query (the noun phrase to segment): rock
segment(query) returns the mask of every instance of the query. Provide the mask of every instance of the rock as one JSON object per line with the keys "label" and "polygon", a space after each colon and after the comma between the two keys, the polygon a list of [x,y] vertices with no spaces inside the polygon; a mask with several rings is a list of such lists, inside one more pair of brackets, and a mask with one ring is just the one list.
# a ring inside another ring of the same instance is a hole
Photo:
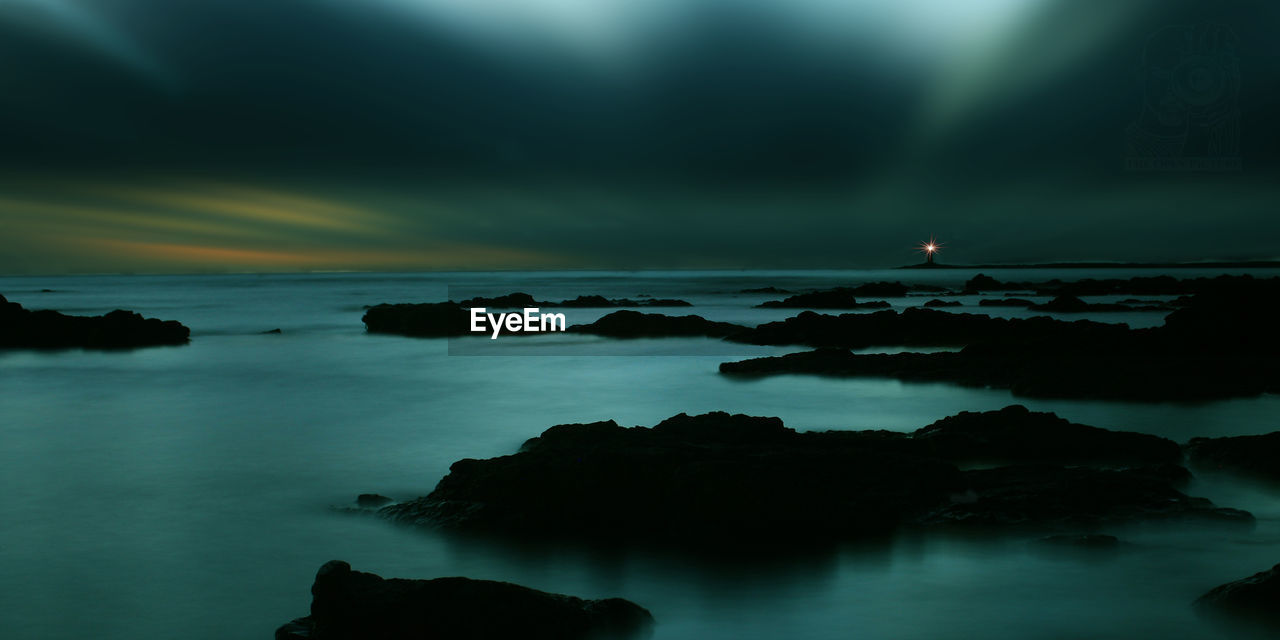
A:
{"label": "rock", "polygon": [[282,334],[282,330],[278,328],[261,332],[264,335],[278,335]]}
{"label": "rock", "polygon": [[1243,579],[1221,585],[1212,589],[1196,600],[1194,604],[1197,609],[1205,613],[1220,615],[1247,622],[1260,623],[1274,629],[1280,629],[1280,563],[1270,569]]}
{"label": "rock", "polygon": [[962,473],[967,490],[953,496],[951,503],[924,514],[918,523],[931,526],[994,528],[1078,529],[1116,523],[1157,520],[1172,520],[1252,526],[1255,518],[1246,511],[1215,507],[1208,499],[1189,497],[1174,488],[1175,477],[1181,475],[1179,467],[1125,468],[1118,469],[1080,466],[1021,465],[968,471]]}
{"label": "rock", "polygon": [[988,307],[1032,307],[1036,304],[1030,300],[1019,298],[1013,298],[1008,297],[1004,298],[986,298],[979,300],[979,306]]}
{"label": "rock", "polygon": [[826,350],[721,364],[721,373],[740,375],[796,373],[842,376],[876,376],[919,381],[946,381],[967,385],[1010,389],[1018,396],[1115,399],[1153,401],[1187,401],[1249,396],[1280,391],[1280,333],[1271,329],[1280,311],[1280,294],[1271,280],[1246,286],[1234,281],[1236,289],[1196,295],[1187,305],[1168,315],[1162,327],[1130,330],[1126,325],[1060,321],[1049,318],[1003,319],[914,308],[894,313],[848,314],[837,317],[803,313],[782,323],[767,323],[730,339],[755,344],[806,344],[811,346],[860,348],[874,344],[965,344],[959,353],[850,354],[846,351]]}
{"label": "rock", "polygon": [[360,494],[357,498],[356,503],[359,508],[374,509],[380,508],[395,501],[391,498],[377,494]]}
{"label": "rock", "polygon": [[620,299],[609,299],[596,295],[582,296],[559,303],[547,303],[555,306],[573,308],[601,308],[624,307],[688,307],[693,305],[685,300],[651,298],[640,300],[636,300],[624,298]]}
{"label": "rock", "polygon": [[1092,312],[1129,311],[1136,310],[1129,305],[1105,303],[1088,303],[1075,296],[1063,294],[1046,303],[1033,305],[1028,308],[1034,310],[1069,313]]}
{"label": "rock", "polygon": [[856,296],[875,297],[879,298],[884,297],[902,297],[907,295],[911,288],[900,282],[874,282],[860,285],[853,287],[850,291]]}
{"label": "rock", "polygon": [[[959,415],[909,434],[880,431],[795,432],[778,419],[713,413],[698,416],[678,415],[651,427],[623,428],[613,421],[555,426],[529,441],[515,454],[486,460],[460,459],[429,496],[384,507],[379,514],[397,521],[452,530],[499,533],[526,538],[540,536],[694,544],[813,542],[886,535],[901,526],[1024,526],[1079,529],[1115,522],[1174,519],[1251,524],[1253,516],[1180,493],[1190,476],[1180,465],[1155,464],[1179,453],[1177,446],[1158,437],[1096,429],[1014,406],[998,412]],[[1015,466],[961,472],[950,461],[977,458],[1007,462]],[[997,442],[1007,434],[1014,443]],[[1046,460],[1061,464],[1026,464]]]}
{"label": "rock", "polygon": [[568,639],[608,637],[634,637],[652,631],[653,615],[636,604],[619,598],[591,600],[539,591],[510,583],[454,577],[427,580],[383,579],[375,574],[353,571],[348,563],[334,559],[321,567],[312,586],[311,615],[288,623],[277,630],[276,640],[405,640],[427,638],[442,640],[490,638]]}
{"label": "rock", "polygon": [[473,297],[457,303],[460,307],[468,309],[474,307],[479,307],[503,309],[521,309],[529,307],[539,307],[552,305],[555,303],[537,301],[531,294],[520,292],[515,292],[507,295],[492,297]]}
{"label": "rock", "polygon": [[778,294],[792,293],[788,290],[782,289],[772,286],[767,287],[743,289],[738,291],[738,293],[747,294],[759,294],[763,293]]}
{"label": "rock", "polygon": [[748,327],[730,323],[711,321],[696,315],[670,316],[659,314],[649,314],[628,310],[621,310],[609,314],[589,324],[571,326],[568,331],[616,337],[704,336],[719,337],[746,331]]}
{"label": "rock", "polygon": [[931,299],[922,305],[927,308],[948,307],[962,306],[963,303],[959,301],[946,301],[938,299]]}
{"label": "rock", "polygon": [[993,318],[984,314],[956,313],[913,307],[897,312],[891,310],[835,316],[806,311],[780,322],[764,323],[753,329],[733,336],[731,340],[751,344],[770,345],[799,344],[824,347],[829,346],[860,348],[880,345],[891,346],[961,346],[983,341],[997,339],[1005,341],[1118,339],[1129,333],[1127,326],[1086,321],[1067,322],[1046,317],[1024,318]]}
{"label": "rock", "polygon": [[1185,447],[1190,463],[1200,468],[1231,472],[1280,483],[1280,431],[1263,435],[1211,438],[1193,438]]}
{"label": "rock", "polygon": [[989,276],[980,273],[975,276],[966,282],[963,288],[964,292],[977,292],[1007,290],[1008,286]]}
{"label": "rock", "polygon": [[859,303],[855,297],[854,290],[846,287],[793,295],[781,301],[769,301],[756,306],[762,308],[818,308],[841,309],[877,308],[886,308],[890,306],[888,302],[878,301]]}
{"label": "rock", "polygon": [[165,321],[144,317],[131,311],[116,310],[101,316],[71,316],[49,310],[30,311],[0,296],[0,348],[62,349],[71,348],[98,349],[125,349],[138,347],[188,344],[190,335],[189,328],[176,321]]}
{"label": "rock", "polygon": [[1032,412],[1022,405],[1012,405],[997,411],[979,412],[963,412],[937,421],[916,431],[913,435],[915,440],[927,443],[930,453],[952,461],[974,463],[1009,462],[1055,462],[1073,464],[1111,464],[1134,465],[1180,462],[1182,454],[1176,442],[1157,436],[1133,432],[1115,431],[1074,423],[1049,412]]}
{"label": "rock", "polygon": [[379,304],[369,309],[364,315],[362,319],[368,331],[372,333],[384,333],[423,337],[444,337],[470,335],[469,311],[454,301],[440,303],[427,303]]}
{"label": "rock", "polygon": [[958,471],[948,463],[866,446],[869,440],[822,433],[800,433],[787,428],[777,419],[714,413],[697,416],[677,415],[653,427],[624,428],[612,422],[555,426],[525,444],[519,453],[487,460],[459,460],[428,496],[383,508],[381,514],[399,521],[458,530],[490,531],[522,536],[548,535],[609,540],[658,540],[681,544],[838,539],[889,533],[915,511],[935,504],[957,488]]}

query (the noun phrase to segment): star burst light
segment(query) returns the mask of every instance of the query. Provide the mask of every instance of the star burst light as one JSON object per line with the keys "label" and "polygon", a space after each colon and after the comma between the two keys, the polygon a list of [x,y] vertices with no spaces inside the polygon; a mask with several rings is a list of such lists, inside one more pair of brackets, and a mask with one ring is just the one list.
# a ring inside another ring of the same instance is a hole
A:
{"label": "star burst light", "polygon": [[938,253],[941,249],[942,243],[937,241],[935,237],[931,235],[928,241],[926,241],[919,243],[917,251],[926,255],[927,263],[932,264],[933,262],[934,254]]}

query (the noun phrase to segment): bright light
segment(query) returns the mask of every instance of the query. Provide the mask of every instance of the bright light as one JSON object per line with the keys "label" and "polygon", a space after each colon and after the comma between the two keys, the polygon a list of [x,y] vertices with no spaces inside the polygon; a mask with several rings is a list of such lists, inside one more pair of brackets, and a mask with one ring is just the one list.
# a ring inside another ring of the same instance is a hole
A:
{"label": "bright light", "polygon": [[932,235],[929,240],[924,242],[919,243],[917,251],[926,255],[928,262],[932,263],[933,255],[940,251],[943,243],[938,241]]}

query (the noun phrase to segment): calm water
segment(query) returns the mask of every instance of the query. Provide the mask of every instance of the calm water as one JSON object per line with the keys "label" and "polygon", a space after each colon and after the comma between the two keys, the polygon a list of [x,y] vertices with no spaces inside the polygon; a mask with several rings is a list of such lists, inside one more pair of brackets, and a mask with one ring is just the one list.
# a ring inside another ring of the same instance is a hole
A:
{"label": "calm water", "polygon": [[[1256,513],[1256,531],[1149,528],[1117,532],[1132,543],[1117,553],[1091,557],[1042,553],[1020,538],[903,537],[882,545],[809,550],[786,558],[710,558],[658,552],[535,547],[460,539],[336,511],[363,491],[405,498],[426,494],[457,458],[503,455],[553,424],[609,419],[647,426],[676,413],[718,410],[779,416],[798,429],[869,428],[911,430],[958,411],[994,409],[1016,402],[1097,426],[1142,431],[1184,440],[1192,436],[1264,433],[1280,429],[1280,397],[1189,405],[1013,399],[1007,392],[888,381],[784,376],[745,382],[720,377],[715,366],[731,357],[782,353],[793,350],[684,339],[611,342],[588,336],[557,336],[553,355],[531,356],[539,347],[477,341],[472,347],[493,356],[450,355],[446,341],[365,335],[360,319],[365,304],[527,291],[547,300],[586,294],[687,298],[704,317],[752,324],[787,317],[792,311],[749,308],[774,296],[733,293],[747,287],[803,288],[883,280],[960,284],[971,272],[574,272],[533,274],[130,276],[0,278],[0,293],[27,307],[96,314],[120,307],[183,322],[194,329],[190,346],[122,352],[0,353],[0,636],[7,638],[269,638],[276,625],[308,612],[310,582],[318,565],[336,557],[385,576],[428,577],[455,575],[504,580],[585,597],[625,596],[651,609],[658,621],[655,638],[1039,638],[1226,637],[1194,616],[1186,604],[1208,588],[1280,562],[1280,493],[1219,477],[1199,478],[1190,492]],[[1139,272],[1041,271],[992,273],[1007,280],[1131,276]],[[1161,323],[1160,313],[1096,315],[1142,327]],[[569,323],[588,322],[604,312],[574,310]],[[1013,317],[1025,310],[983,309]]]}

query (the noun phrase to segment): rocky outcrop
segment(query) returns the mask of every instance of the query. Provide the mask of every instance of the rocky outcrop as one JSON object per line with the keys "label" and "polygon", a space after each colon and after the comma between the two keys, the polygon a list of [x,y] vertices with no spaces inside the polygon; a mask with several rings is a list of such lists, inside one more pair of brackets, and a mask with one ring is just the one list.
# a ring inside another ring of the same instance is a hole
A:
{"label": "rocky outcrop", "polygon": [[827,290],[797,294],[781,300],[768,301],[756,306],[762,308],[798,308],[821,309],[851,309],[874,308],[887,308],[891,305],[886,301],[858,302],[855,296],[855,289],[846,287]]}
{"label": "rocky outcrop", "polygon": [[348,563],[336,560],[321,566],[312,587],[311,614],[280,627],[275,633],[276,640],[416,640],[426,638],[437,640],[470,640],[480,638],[579,639],[609,637],[622,639],[647,634],[653,626],[652,615],[640,606],[619,598],[591,600],[539,591],[510,583],[454,577],[427,580],[385,579],[370,573],[353,571]]}
{"label": "rocky outcrop", "polygon": [[751,330],[731,337],[733,341],[762,345],[779,345],[798,344],[807,346],[861,348],[873,346],[962,346],[986,340],[1113,340],[1121,338],[1129,332],[1127,326],[1086,321],[1067,322],[1046,317],[1005,319],[981,314],[955,313],[915,307],[898,312],[890,310],[859,314],[830,315],[807,311],[779,322],[764,323]]}
{"label": "rocky outcrop", "polygon": [[919,523],[933,526],[995,528],[1025,527],[1073,530],[1127,522],[1156,520],[1204,522],[1252,526],[1255,518],[1249,513],[1234,509],[1216,507],[1206,499],[1187,496],[1173,486],[1186,478],[1185,470],[1175,466],[1113,468],[1043,465],[1019,465],[963,472],[963,480],[968,489],[953,496],[951,502],[921,516]]}
{"label": "rocky outcrop", "polygon": [[1048,302],[1040,304],[1033,304],[1029,308],[1033,310],[1067,313],[1126,311],[1140,310],[1129,305],[1113,303],[1088,303],[1073,295],[1065,294],[1057,296]]}
{"label": "rocky outcrop", "polygon": [[[1176,445],[1158,437],[1096,429],[1014,406],[1001,411],[954,416],[909,434],[882,431],[795,432],[777,419],[715,413],[696,416],[681,414],[651,427],[624,428],[612,422],[555,426],[527,442],[517,454],[485,460],[459,460],[428,496],[384,507],[379,513],[397,521],[455,530],[495,532],[516,535],[701,543],[723,541],[835,540],[887,534],[902,526],[1022,526],[1072,531],[1111,523],[1155,519],[1182,519],[1251,524],[1252,516],[1185,495],[1176,488],[1190,477],[1184,468],[1163,462],[1180,454]],[[1013,466],[961,472],[954,463],[977,460]]]}
{"label": "rocky outcrop", "polygon": [[1035,305],[1033,301],[1021,298],[1010,297],[1004,298],[986,298],[979,300],[978,305],[984,307],[1014,307],[1029,308]]}
{"label": "rocky outcrop", "polygon": [[731,323],[711,321],[697,315],[673,316],[658,314],[649,314],[628,310],[623,310],[611,313],[589,324],[571,326],[568,331],[623,338],[679,336],[698,336],[721,337],[746,331],[748,327]]}
{"label": "rocky outcrop", "polygon": [[1030,411],[1022,405],[1013,405],[997,411],[960,413],[937,421],[914,432],[913,439],[928,446],[925,452],[957,462],[978,463],[1007,462],[1053,462],[1071,464],[1107,464],[1130,465],[1177,463],[1182,457],[1180,447],[1171,440],[1148,434],[1110,430],[1071,422],[1052,413]]}
{"label": "rocky outcrop", "polygon": [[131,311],[116,310],[101,316],[72,316],[49,310],[29,310],[0,296],[0,348],[59,349],[75,348],[94,349],[126,349],[139,347],[188,344],[190,334],[189,328],[176,321],[165,321],[145,317]]}
{"label": "rocky outcrop", "polygon": [[602,308],[625,307],[689,307],[694,305],[686,301],[675,299],[647,298],[638,300],[625,298],[619,299],[609,299],[596,295],[589,295],[566,300],[558,303],[545,303],[549,306],[573,308]]}
{"label": "rocky outcrop", "polygon": [[422,337],[446,337],[467,335],[471,334],[469,313],[468,309],[455,302],[441,302],[439,303],[423,303],[379,304],[367,310],[362,319],[368,331],[372,333],[382,333]]}
{"label": "rocky outcrop", "polygon": [[1261,624],[1273,631],[1280,631],[1280,563],[1270,569],[1239,580],[1221,585],[1207,592],[1195,601],[1196,608],[1205,613],[1223,616],[1230,619]]}
{"label": "rocky outcrop", "polygon": [[396,520],[447,528],[538,535],[689,542],[838,539],[888,533],[919,510],[935,504],[961,487],[957,468],[946,462],[869,448],[859,441],[787,429],[779,419],[714,413],[697,416],[679,415],[651,427],[624,428],[612,422],[555,426],[525,444],[518,454],[491,459],[457,461],[429,496],[383,508],[382,513]]}
{"label": "rocky outcrop", "polygon": [[852,287],[851,291],[855,296],[874,297],[880,298],[887,297],[901,297],[906,296],[911,289],[906,285],[900,282],[886,282],[878,282],[868,283]]}
{"label": "rocky outcrop", "polygon": [[803,314],[781,323],[768,323],[732,339],[758,344],[800,344],[856,348],[876,344],[966,344],[956,353],[853,354],[838,348],[721,364],[721,373],[740,375],[800,373],[841,376],[873,376],[922,381],[947,381],[966,385],[1005,388],[1024,396],[1142,400],[1146,401],[1197,400],[1251,396],[1280,390],[1280,333],[1271,329],[1280,313],[1280,299],[1267,283],[1255,287],[1194,296],[1183,308],[1168,314],[1162,327],[1131,330],[1125,325],[1060,321],[1044,317],[1009,320],[912,308],[900,314],[843,315],[838,317]]}
{"label": "rocky outcrop", "polygon": [[921,306],[928,308],[953,307],[962,306],[963,303],[959,301],[948,301],[934,298],[926,302]]}
{"label": "rocky outcrop", "polygon": [[1198,468],[1230,472],[1275,482],[1280,482],[1280,431],[1263,435],[1211,438],[1194,438],[1185,447],[1190,464]]}
{"label": "rocky outcrop", "polygon": [[532,307],[601,308],[626,307],[683,307],[692,306],[690,302],[674,299],[647,298],[639,300],[625,298],[609,299],[599,295],[584,295],[558,302],[536,300],[531,294],[520,292],[493,297],[474,297],[458,302],[459,306],[466,308],[479,307],[503,309],[520,309]]}

